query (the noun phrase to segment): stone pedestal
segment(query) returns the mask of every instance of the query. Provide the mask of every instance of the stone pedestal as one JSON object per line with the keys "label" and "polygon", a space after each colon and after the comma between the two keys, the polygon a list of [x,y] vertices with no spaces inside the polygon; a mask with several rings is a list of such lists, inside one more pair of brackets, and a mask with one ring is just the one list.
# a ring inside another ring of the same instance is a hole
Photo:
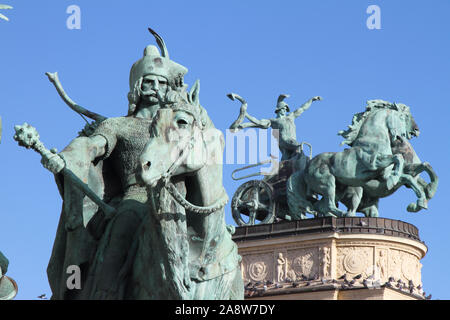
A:
{"label": "stone pedestal", "polygon": [[382,218],[356,218],[321,218],[236,228],[236,232],[233,237],[239,248],[239,253],[242,257],[241,268],[246,287],[246,299],[328,299],[335,300],[358,299],[424,299],[421,277],[421,260],[427,252],[427,247],[419,238],[418,230],[415,226],[401,221]]}

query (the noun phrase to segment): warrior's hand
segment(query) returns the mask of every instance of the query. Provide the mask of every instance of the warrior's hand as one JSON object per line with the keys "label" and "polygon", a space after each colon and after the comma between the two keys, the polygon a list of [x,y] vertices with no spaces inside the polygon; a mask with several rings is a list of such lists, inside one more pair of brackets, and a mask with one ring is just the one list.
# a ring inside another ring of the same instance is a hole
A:
{"label": "warrior's hand", "polygon": [[317,101],[322,100],[322,97],[318,96],[316,96],[312,98],[312,101]]}
{"label": "warrior's hand", "polygon": [[63,159],[53,150],[51,150],[51,155],[46,155],[42,157],[41,162],[43,166],[54,174],[58,174],[59,173],[64,169],[65,165],[65,163]]}
{"label": "warrior's hand", "polygon": [[63,159],[57,153],[56,149],[49,150],[45,148],[45,147],[41,141],[38,133],[36,129],[30,125],[26,123],[22,125],[16,125],[14,139],[22,146],[28,149],[32,149],[41,154],[42,158],[41,162],[43,166],[55,174],[60,172],[65,167],[65,163]]}
{"label": "warrior's hand", "polygon": [[[25,122],[23,125],[16,125],[14,139],[22,146],[28,149],[32,149],[39,153],[42,157],[41,162],[45,168],[55,174],[60,173],[64,175],[65,179],[68,179],[71,183],[88,197],[103,210],[107,216],[111,216],[116,213],[116,209],[106,203],[85,183],[76,176],[73,172],[66,168],[64,159],[58,154],[56,149],[48,150],[40,140],[39,134],[35,128]],[[88,223],[84,220],[85,226]]]}
{"label": "warrior's hand", "polygon": [[239,115],[236,121],[234,121],[232,125],[230,127],[231,130],[236,131],[243,128],[239,128],[240,124],[241,125],[245,118],[248,114],[246,110],[247,110],[247,105],[246,101],[243,98],[238,95],[234,93],[230,93],[226,95],[228,96],[227,97],[233,101],[237,100],[241,102],[240,114]]}

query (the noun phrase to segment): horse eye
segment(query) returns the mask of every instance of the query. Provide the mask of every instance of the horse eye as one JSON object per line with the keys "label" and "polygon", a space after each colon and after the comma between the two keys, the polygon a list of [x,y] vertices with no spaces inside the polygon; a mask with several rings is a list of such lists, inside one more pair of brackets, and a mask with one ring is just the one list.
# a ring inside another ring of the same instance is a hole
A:
{"label": "horse eye", "polygon": [[188,122],[184,119],[178,119],[177,122],[178,127],[183,128],[185,128],[188,124]]}

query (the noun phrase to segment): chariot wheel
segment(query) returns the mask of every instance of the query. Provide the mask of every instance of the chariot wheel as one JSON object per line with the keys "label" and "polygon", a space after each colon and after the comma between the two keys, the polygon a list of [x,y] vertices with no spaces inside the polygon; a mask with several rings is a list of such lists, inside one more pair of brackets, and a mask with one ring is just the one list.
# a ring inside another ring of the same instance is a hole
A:
{"label": "chariot wheel", "polygon": [[[244,226],[255,225],[257,220],[258,220],[260,224],[264,224],[273,223],[275,216],[275,207],[272,187],[267,183],[261,180],[252,180],[247,182],[246,182],[239,187],[233,196],[231,205],[233,218],[239,226]],[[243,216],[248,216],[248,223],[243,218]]]}

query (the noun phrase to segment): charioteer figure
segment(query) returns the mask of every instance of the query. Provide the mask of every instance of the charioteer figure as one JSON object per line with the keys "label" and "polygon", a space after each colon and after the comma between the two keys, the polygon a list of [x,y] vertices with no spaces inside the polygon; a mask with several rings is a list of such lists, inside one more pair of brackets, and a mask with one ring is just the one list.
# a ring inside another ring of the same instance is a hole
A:
{"label": "charioteer figure", "polygon": [[[297,142],[295,119],[298,117],[311,106],[312,102],[323,99],[319,96],[313,97],[296,110],[291,113],[288,104],[283,100],[290,96],[282,93],[278,99],[276,109],[275,108],[276,118],[264,119],[259,120],[247,113],[247,103],[243,98],[233,93],[226,95],[231,99],[240,101],[242,104],[239,117],[230,127],[231,130],[239,130],[252,127],[256,128],[267,129],[270,127],[275,130],[273,133],[278,142],[280,150],[282,154],[282,161],[291,159],[298,151],[301,144]],[[243,123],[243,122],[246,117],[251,122]]]}

